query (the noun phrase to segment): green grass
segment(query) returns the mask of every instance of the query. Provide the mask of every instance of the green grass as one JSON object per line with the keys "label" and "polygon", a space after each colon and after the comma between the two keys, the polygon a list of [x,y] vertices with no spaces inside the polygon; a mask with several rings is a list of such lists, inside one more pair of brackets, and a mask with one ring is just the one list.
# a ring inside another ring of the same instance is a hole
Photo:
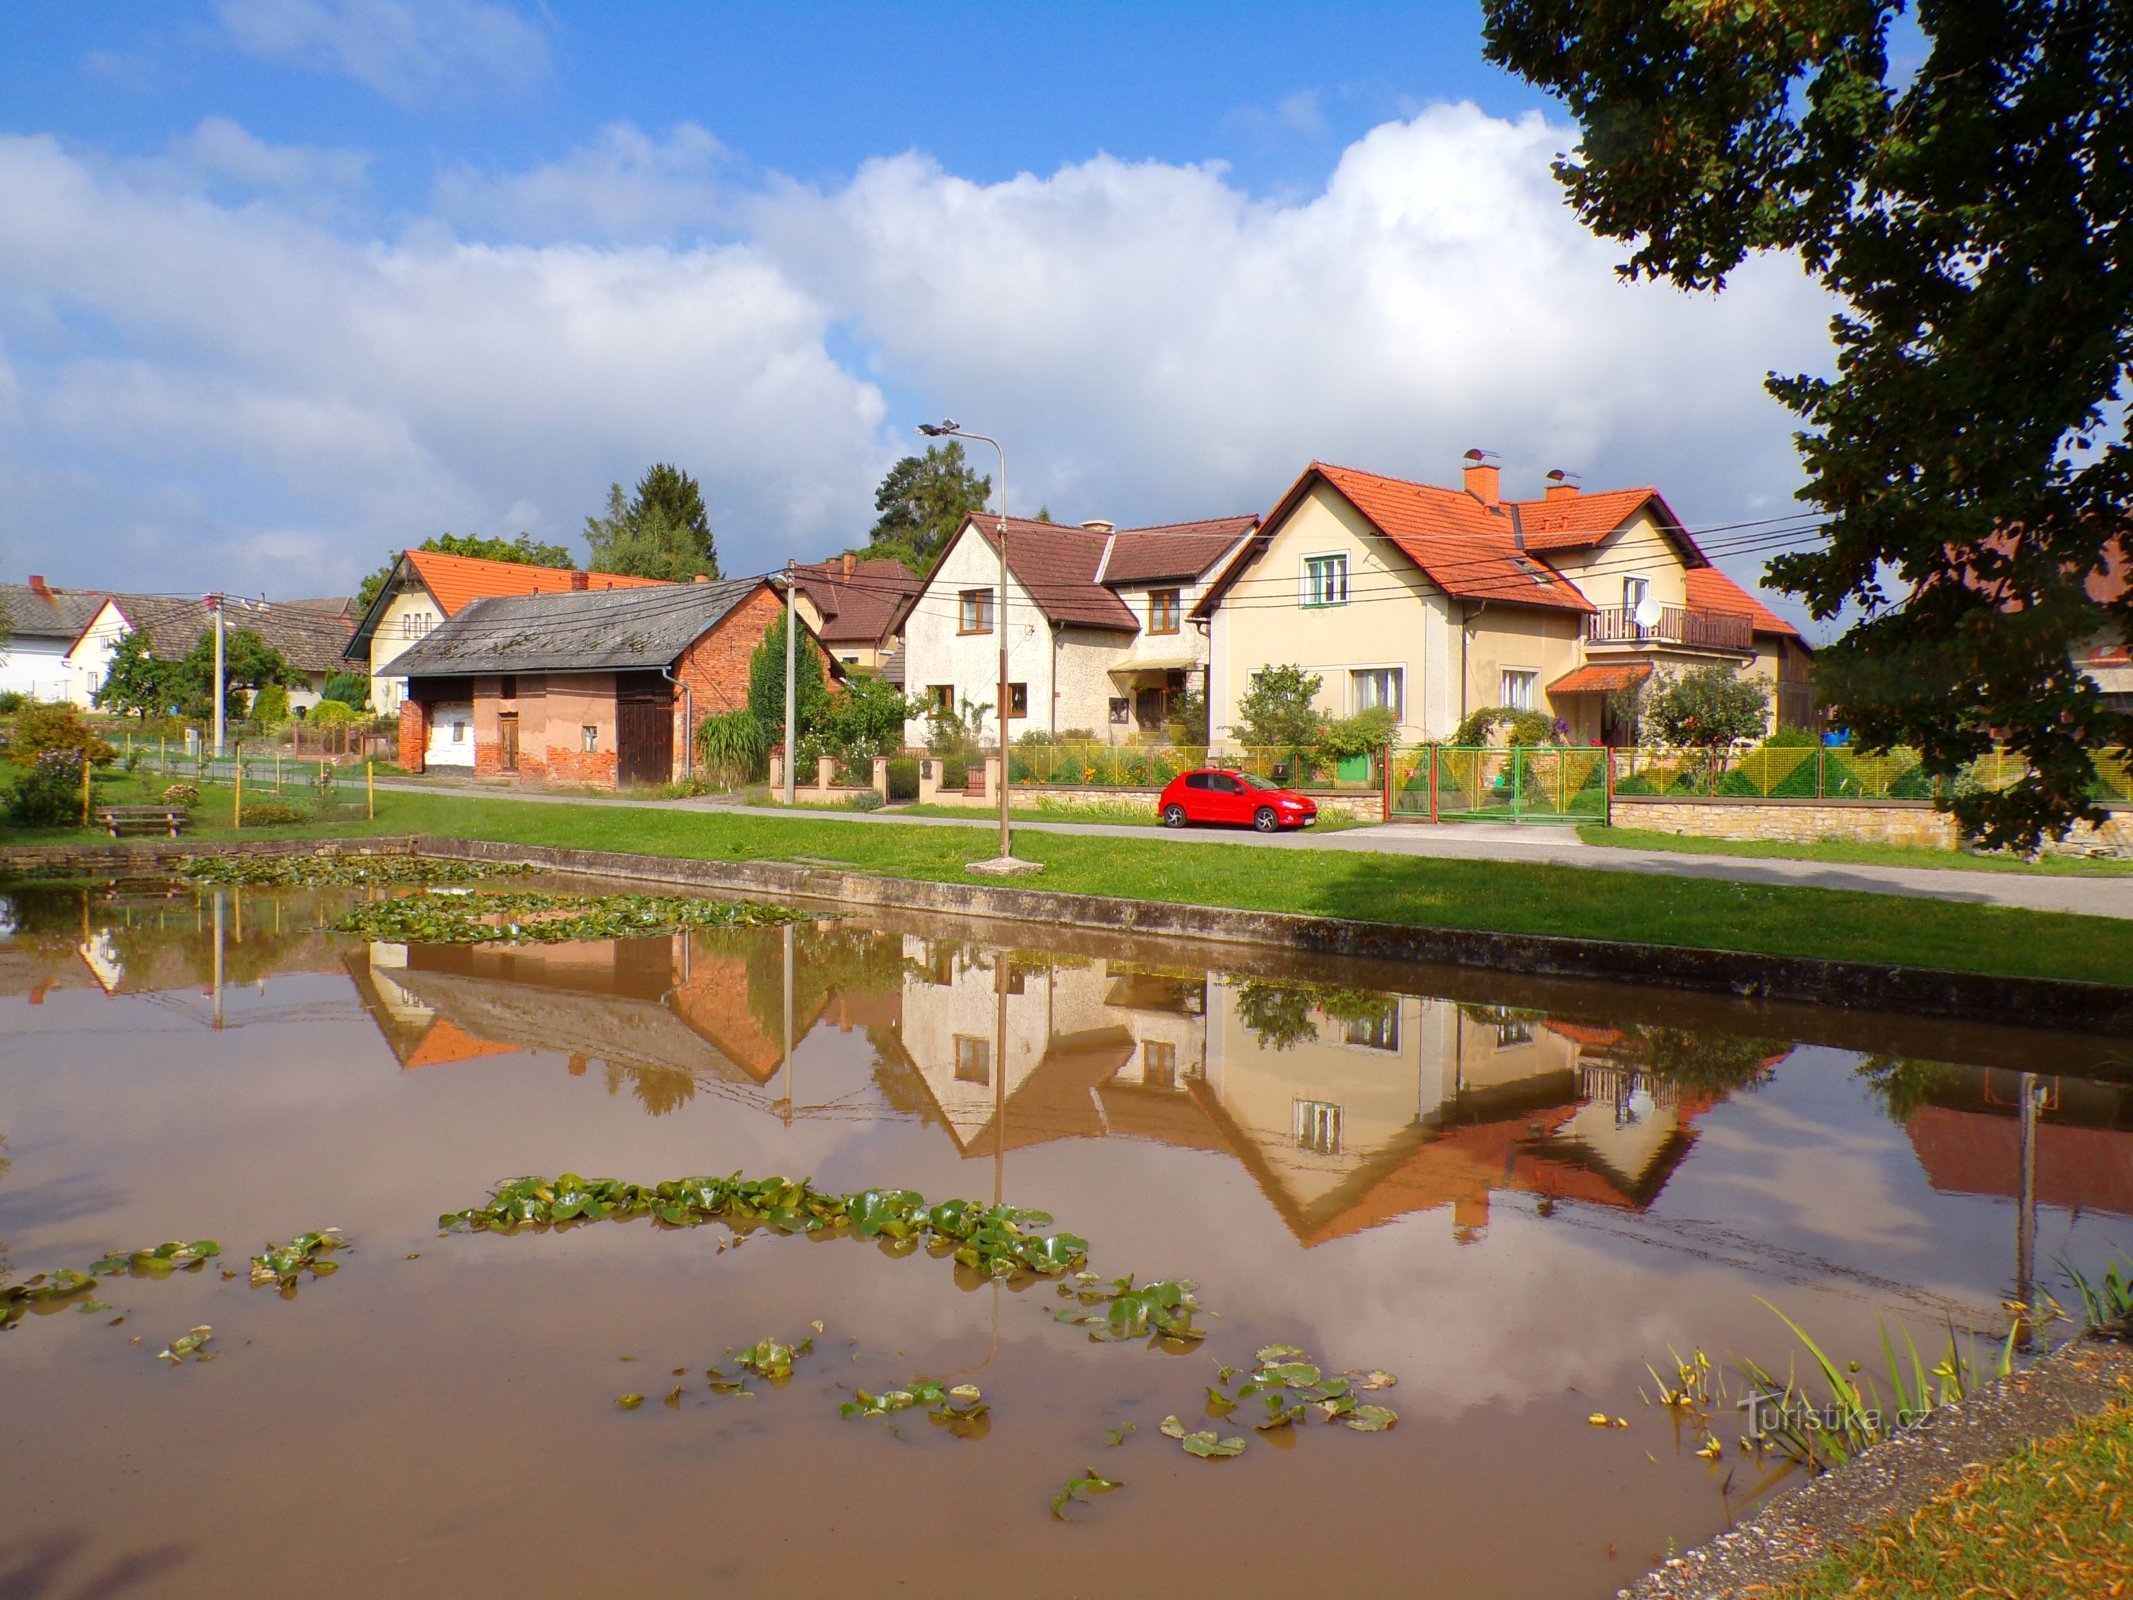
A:
{"label": "green grass", "polygon": [[2120,1405],[2079,1421],[2063,1432],[2032,1443],[2004,1460],[1972,1469],[1909,1517],[1885,1519],[1770,1594],[1772,1600],[1828,1600],[1851,1595],[1902,1595],[1954,1599],[1973,1596],[2098,1596],[2133,1593],[2133,1544],[2127,1540],[2128,1519],[2133,1516],[2133,1406]]}
{"label": "green grass", "polygon": [[1678,853],[1819,861],[1835,863],[2064,876],[2133,876],[2133,862],[2104,859],[2049,857],[2033,862],[2012,856],[1923,847],[1836,841],[1802,843],[1790,841],[1717,839],[1651,830],[1584,824],[1578,830],[1580,838],[1590,845],[1673,851]]}
{"label": "green grass", "polygon": [[[1579,867],[1337,851],[1269,850],[1197,831],[1141,837],[1024,832],[1016,852],[1047,867],[1034,887],[1107,896],[1363,919],[1401,925],[1547,934],[2125,984],[2133,982],[2133,921],[1817,888],[1739,883]],[[964,866],[982,854],[969,830],[897,825],[826,814],[781,817],[570,802],[539,804],[478,794],[378,792],[376,822],[362,821],[358,786],[354,818],[293,828],[245,831],[251,836],[359,837],[368,834],[436,833],[476,839],[723,860],[828,861],[870,874],[977,883]],[[196,815],[202,840],[231,837],[228,790],[208,790]],[[0,831],[0,840],[25,843],[103,838],[98,830]]]}

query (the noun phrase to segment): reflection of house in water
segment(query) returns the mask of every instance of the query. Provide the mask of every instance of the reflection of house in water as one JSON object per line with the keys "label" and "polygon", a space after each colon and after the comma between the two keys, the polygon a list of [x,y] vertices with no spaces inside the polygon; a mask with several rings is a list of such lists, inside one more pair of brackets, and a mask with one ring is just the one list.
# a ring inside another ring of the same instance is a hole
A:
{"label": "reflection of house in water", "polygon": [[[1926,1077],[1921,1096],[1904,1117],[1904,1127],[1929,1182],[1936,1191],[2020,1199],[2022,1171],[2021,1074],[2003,1069],[1907,1064]],[[2040,1090],[2034,1152],[2034,1199],[2040,1204],[2075,1210],[2098,1210],[2133,1216],[2133,1087],[2093,1080],[2039,1076],[2033,1080]]]}
{"label": "reflection of house in water", "polygon": [[1451,1207],[1456,1227],[1485,1225],[1490,1192],[1504,1188],[1625,1208],[1649,1204],[1691,1144],[1691,1122],[1712,1100],[1647,1071],[1631,1035],[1546,1020],[1534,1013],[1486,1011],[1436,999],[1172,972],[1105,960],[1059,963],[908,939],[901,1042],[928,1095],[966,1157],[1072,1137],[1135,1136],[1237,1156],[1306,1245],[1353,1233],[1410,1212]]}

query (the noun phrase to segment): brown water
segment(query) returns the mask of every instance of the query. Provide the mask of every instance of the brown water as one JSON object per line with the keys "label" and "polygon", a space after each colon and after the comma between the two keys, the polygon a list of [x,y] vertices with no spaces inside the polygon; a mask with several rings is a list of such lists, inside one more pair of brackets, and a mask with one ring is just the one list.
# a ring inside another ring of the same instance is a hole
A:
{"label": "brown water", "polygon": [[[1717,1532],[1764,1478],[1746,1456],[1706,1465],[1637,1394],[1669,1346],[1789,1359],[1765,1296],[1837,1350],[1878,1350],[1877,1319],[1998,1332],[2021,1274],[2065,1294],[2055,1263],[2133,1249],[2133,1101],[2094,1042],[1751,1010],[1654,993],[1278,961],[1224,974],[1200,952],[1053,935],[1054,949],[997,946],[956,925],[819,924],[786,931],[496,952],[378,946],[311,930],[344,896],[18,890],[0,901],[0,1236],[18,1276],[177,1236],[219,1238],[225,1261],[166,1282],[106,1281],[107,1313],[32,1316],[0,1339],[0,1596],[944,1595],[1607,1596],[1667,1549]],[[637,1179],[743,1170],[1043,1206],[1089,1240],[1098,1271],[1197,1278],[1214,1333],[1193,1355],[1093,1343],[1052,1320],[1053,1286],[960,1288],[950,1264],[855,1243],[605,1224],[550,1234],[438,1236],[437,1213],[481,1202],[493,1180],[565,1169]],[[1196,1420],[1213,1368],[1271,1340],[1301,1344],[1331,1367],[1392,1369],[1399,1426],[1380,1436],[1315,1425],[1226,1461],[1195,1461],[1155,1431],[1166,1412]],[[976,1381],[995,1408],[984,1439],[837,1416],[849,1385],[879,1389],[921,1374]],[[270,1240],[334,1224],[355,1242],[341,1271],[286,1300],[246,1287],[243,1258]],[[739,1344],[826,1327],[789,1387],[745,1400],[712,1395],[702,1372]],[[2027,1211],[2016,1106],[2024,1067],[2047,1076]],[[1087,1466],[1126,1486],[1055,1523],[1049,1496]],[[196,1323],[213,1325],[218,1360],[174,1369],[153,1354]]]}

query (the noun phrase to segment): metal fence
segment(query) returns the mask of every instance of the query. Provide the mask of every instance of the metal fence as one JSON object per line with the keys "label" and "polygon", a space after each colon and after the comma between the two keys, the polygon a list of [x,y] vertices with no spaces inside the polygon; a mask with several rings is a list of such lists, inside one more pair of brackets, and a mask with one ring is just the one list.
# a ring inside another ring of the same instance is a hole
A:
{"label": "metal fence", "polygon": [[1073,788],[1160,788],[1181,773],[1209,765],[1251,772],[1275,782],[1311,790],[1371,792],[1381,787],[1382,758],[1369,755],[1339,759],[1307,748],[1255,747],[1211,753],[1208,746],[1074,744],[1010,746],[1010,779],[1020,786]]}
{"label": "metal fence", "polygon": [[[1760,746],[1714,758],[1710,752],[1624,749],[1612,752],[1614,794],[1624,796],[1754,798],[1844,801],[1931,800],[1956,792],[2006,789],[2025,775],[2029,766],[2020,755],[1999,749],[1986,753],[1944,781],[1928,775],[1916,750],[1865,751],[1849,746]],[[2091,750],[2095,772],[2089,796],[2098,802],[2133,801],[2133,772],[2124,749]]]}
{"label": "metal fence", "polygon": [[302,796],[333,804],[345,784],[360,797],[365,775],[360,766],[350,767],[330,759],[297,757],[278,750],[257,751],[240,748],[220,758],[209,755],[206,744],[187,746],[178,742],[142,740],[126,755],[142,772],[199,783],[233,784],[241,768],[247,792]]}

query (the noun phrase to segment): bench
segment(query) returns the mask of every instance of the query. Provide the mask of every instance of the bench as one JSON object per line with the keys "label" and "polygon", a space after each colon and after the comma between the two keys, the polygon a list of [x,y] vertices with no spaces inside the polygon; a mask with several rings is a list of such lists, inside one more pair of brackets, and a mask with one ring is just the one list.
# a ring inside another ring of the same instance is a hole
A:
{"label": "bench", "polygon": [[102,806],[95,809],[96,818],[113,838],[136,833],[165,833],[177,838],[189,821],[189,813],[185,807],[177,805],[142,805],[138,806]]}

